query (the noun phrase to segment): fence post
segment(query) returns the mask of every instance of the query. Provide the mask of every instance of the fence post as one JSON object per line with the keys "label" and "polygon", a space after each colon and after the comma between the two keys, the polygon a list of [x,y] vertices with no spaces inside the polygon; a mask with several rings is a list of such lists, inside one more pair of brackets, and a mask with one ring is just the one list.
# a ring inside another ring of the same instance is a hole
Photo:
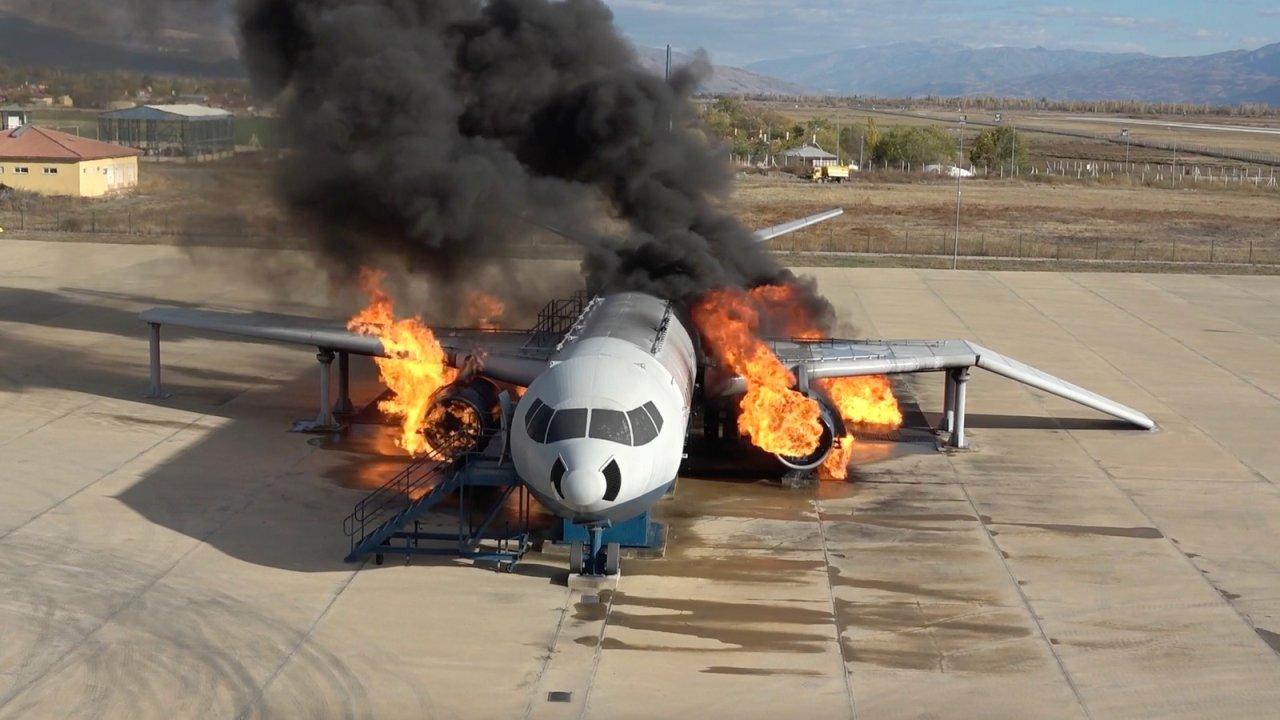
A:
{"label": "fence post", "polygon": [[1250,239],[1249,244],[1249,263],[1251,266],[1254,262],[1254,241]]}
{"label": "fence post", "polygon": [[1100,239],[1095,238],[1095,252],[1094,259],[1097,260],[1099,259],[1099,253]]}
{"label": "fence post", "polygon": [[96,220],[96,209],[91,212],[91,222],[92,232],[97,233]]}
{"label": "fence post", "polygon": [[1055,260],[1060,260],[1060,256],[1061,238],[1055,238]]}
{"label": "fence post", "polygon": [[1018,257],[1021,258],[1023,254],[1023,234],[1020,233],[1018,241]]}
{"label": "fence post", "polygon": [[19,208],[20,218],[20,228],[25,231],[26,227],[25,226],[25,209],[21,207]]}
{"label": "fence post", "polygon": [[1132,261],[1136,261],[1137,250],[1139,241],[1136,238],[1133,242]]}
{"label": "fence post", "polygon": [[1211,242],[1210,263],[1214,263],[1215,259],[1216,238],[1211,238]]}
{"label": "fence post", "polygon": [[1172,254],[1172,258],[1173,262],[1177,262],[1177,242],[1176,237],[1173,240]]}

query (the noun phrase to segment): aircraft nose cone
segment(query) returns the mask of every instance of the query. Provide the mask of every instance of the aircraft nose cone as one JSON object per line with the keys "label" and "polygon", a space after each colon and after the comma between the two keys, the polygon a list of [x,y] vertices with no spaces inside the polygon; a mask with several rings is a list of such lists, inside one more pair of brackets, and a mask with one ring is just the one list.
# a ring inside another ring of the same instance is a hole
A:
{"label": "aircraft nose cone", "polygon": [[575,468],[566,473],[563,478],[561,487],[565,500],[578,507],[585,507],[602,499],[607,484],[601,471],[579,468]]}

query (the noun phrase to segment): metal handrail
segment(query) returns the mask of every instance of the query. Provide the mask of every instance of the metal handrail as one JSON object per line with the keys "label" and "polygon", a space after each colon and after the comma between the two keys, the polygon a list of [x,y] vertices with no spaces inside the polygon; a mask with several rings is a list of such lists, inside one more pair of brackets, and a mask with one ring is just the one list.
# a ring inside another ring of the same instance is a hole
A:
{"label": "metal handrail", "polygon": [[[424,487],[432,480],[446,475],[459,469],[473,458],[481,454],[497,432],[491,431],[481,435],[480,440],[472,448],[455,456],[450,451],[461,442],[438,449],[433,448],[430,453],[413,461],[388,481],[358,502],[344,521],[344,533],[351,538],[351,546],[354,548],[427,496],[426,492],[393,513],[390,506],[405,499],[414,491]],[[429,463],[435,463],[429,467],[423,468]]]}

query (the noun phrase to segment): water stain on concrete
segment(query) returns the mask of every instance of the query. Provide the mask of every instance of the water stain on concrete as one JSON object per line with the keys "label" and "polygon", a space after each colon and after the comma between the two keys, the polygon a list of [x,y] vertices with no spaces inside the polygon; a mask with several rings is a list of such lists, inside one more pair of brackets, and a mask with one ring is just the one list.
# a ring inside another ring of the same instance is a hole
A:
{"label": "water stain on concrete", "polygon": [[878,590],[912,596],[967,603],[982,602],[985,598],[961,591],[932,588],[908,582],[865,578],[844,577],[838,567],[828,567],[829,583],[834,586],[871,590]]}
{"label": "water stain on concrete", "polygon": [[[810,608],[760,603],[736,603],[716,601],[631,596],[619,591],[615,597],[609,617],[609,627],[687,636],[714,641],[723,649],[758,652],[819,653],[830,640],[829,628],[834,619],[829,611]],[[624,642],[611,633],[601,645],[606,649],[659,649]],[[708,648],[663,647],[664,651],[702,651]],[[815,629],[810,631],[775,629],[779,625],[791,625]],[[645,612],[629,612],[627,608],[643,608]]]}
{"label": "water stain on concrete", "polygon": [[1026,527],[1077,535],[1092,535],[1144,539],[1157,539],[1165,537],[1159,529],[1151,527],[1131,527],[1097,526],[1066,524],[1003,522],[991,521],[992,525]]}
{"label": "water stain on concrete", "polygon": [[822,673],[811,670],[784,668],[760,668],[725,666],[710,666],[701,670],[702,673],[744,676],[793,676],[820,677]]}
{"label": "water stain on concrete", "polygon": [[971,612],[956,607],[956,614],[948,616],[946,608],[909,602],[877,604],[838,602],[838,615],[847,627],[871,632],[867,634],[844,635],[841,640],[841,653],[847,663],[865,663],[887,668],[946,672],[956,670],[979,672],[1007,672],[1039,659],[1030,628],[1017,621],[1011,609],[975,607]]}
{"label": "water stain on concrete", "polygon": [[821,513],[821,521],[834,523],[845,522],[863,524],[889,528],[931,532],[953,532],[960,528],[952,526],[921,524],[930,523],[978,522],[978,518],[967,514],[936,513],[902,514],[855,513],[843,514]]}
{"label": "water stain on concrete", "polygon": [[630,575],[681,578],[698,578],[723,582],[745,582],[779,584],[802,584],[812,581],[803,575],[822,571],[824,563],[820,560],[806,560],[756,555],[728,554],[722,557],[681,560],[677,562],[660,559],[637,559],[627,562],[625,570]]}

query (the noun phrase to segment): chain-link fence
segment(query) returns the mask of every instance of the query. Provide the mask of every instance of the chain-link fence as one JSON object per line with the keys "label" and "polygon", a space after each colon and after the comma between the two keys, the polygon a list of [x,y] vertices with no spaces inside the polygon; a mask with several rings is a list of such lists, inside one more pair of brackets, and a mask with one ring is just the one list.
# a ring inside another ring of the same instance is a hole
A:
{"label": "chain-link fence", "polygon": [[286,240],[288,225],[274,217],[246,217],[232,213],[172,213],[160,211],[87,208],[32,208],[0,203],[0,228],[12,231],[48,233],[78,233],[138,236],[168,236],[194,238],[210,237],[233,238],[248,242],[259,240],[265,246],[293,245],[297,243]]}
{"label": "chain-link fence", "polygon": [[958,240],[954,229],[888,231],[879,228],[874,231],[817,232],[808,237],[781,238],[770,243],[771,249],[782,252],[840,255],[887,255],[983,258],[1012,260],[1085,261],[1128,263],[1175,263],[1261,265],[1280,265],[1280,240],[1265,237],[1255,238],[1238,237],[1223,239],[1212,237],[1190,240],[1175,238],[1133,237],[1053,237],[1037,231],[972,232],[962,228]]}

